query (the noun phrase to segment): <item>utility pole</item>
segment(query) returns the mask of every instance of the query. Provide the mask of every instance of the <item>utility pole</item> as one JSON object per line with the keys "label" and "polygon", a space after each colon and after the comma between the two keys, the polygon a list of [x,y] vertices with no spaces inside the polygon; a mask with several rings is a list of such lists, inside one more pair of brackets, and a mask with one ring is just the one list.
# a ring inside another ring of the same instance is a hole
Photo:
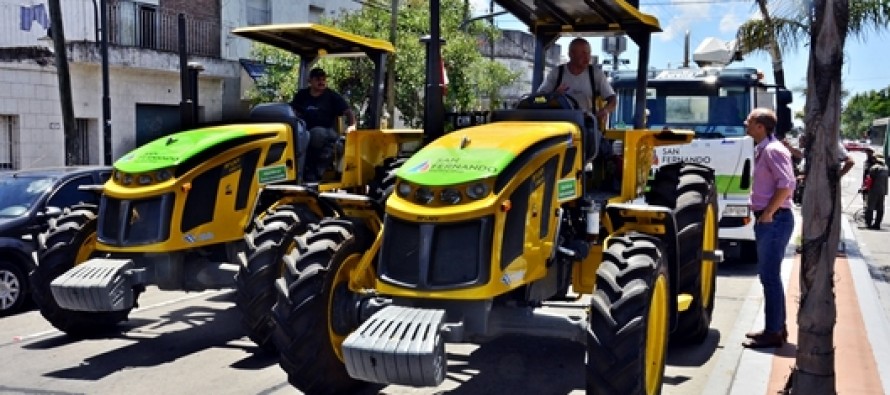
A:
{"label": "utility pole", "polygon": [[112,165],[113,160],[111,122],[109,71],[108,54],[108,30],[107,5],[106,0],[100,0],[101,39],[100,51],[101,61],[102,90],[103,138],[104,165]]}
{"label": "utility pole", "polygon": [[[66,134],[75,131],[76,125],[72,100],[70,74],[68,64],[63,22],[62,13],[59,0],[49,0],[48,4],[50,13],[50,32],[53,42],[61,108],[63,120],[63,138],[67,141]],[[68,152],[66,152],[65,165],[69,164]]]}

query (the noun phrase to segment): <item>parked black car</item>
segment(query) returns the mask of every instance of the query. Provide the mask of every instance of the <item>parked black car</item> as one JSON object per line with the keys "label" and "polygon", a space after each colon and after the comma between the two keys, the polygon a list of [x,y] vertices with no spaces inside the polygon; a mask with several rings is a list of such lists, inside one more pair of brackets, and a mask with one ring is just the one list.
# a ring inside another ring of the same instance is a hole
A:
{"label": "parked black car", "polygon": [[47,229],[48,220],[61,213],[64,208],[80,203],[89,203],[98,204],[99,197],[97,193],[78,189],[82,185],[101,185],[112,175],[112,168],[107,166],[84,166],[48,168],[0,172],[0,316],[9,315],[22,309],[30,299],[28,279],[28,273],[36,267],[32,253],[37,247],[38,235]]}

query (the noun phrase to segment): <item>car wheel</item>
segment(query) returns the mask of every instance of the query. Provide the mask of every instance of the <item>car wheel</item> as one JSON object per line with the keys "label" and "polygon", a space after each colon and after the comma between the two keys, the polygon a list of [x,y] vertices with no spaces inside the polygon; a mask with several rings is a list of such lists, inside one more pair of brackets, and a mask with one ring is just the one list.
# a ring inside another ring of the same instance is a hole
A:
{"label": "car wheel", "polygon": [[24,270],[11,262],[5,261],[0,261],[0,316],[5,316],[19,311],[25,305],[27,290],[27,278]]}

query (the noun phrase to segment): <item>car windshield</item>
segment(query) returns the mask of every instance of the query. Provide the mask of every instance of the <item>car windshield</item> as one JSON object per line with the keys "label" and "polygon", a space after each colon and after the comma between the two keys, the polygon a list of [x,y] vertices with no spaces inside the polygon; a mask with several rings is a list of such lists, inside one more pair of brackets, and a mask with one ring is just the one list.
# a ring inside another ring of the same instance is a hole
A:
{"label": "car windshield", "polygon": [[14,217],[22,215],[37,201],[40,196],[52,188],[55,179],[50,177],[24,177],[2,176],[0,179],[0,217]]}

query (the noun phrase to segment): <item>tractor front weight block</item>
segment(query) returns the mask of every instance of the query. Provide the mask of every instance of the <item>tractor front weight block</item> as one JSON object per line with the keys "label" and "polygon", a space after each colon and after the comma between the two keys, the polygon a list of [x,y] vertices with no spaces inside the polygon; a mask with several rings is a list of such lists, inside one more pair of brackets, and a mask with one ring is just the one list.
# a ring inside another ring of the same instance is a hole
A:
{"label": "tractor front weight block", "polygon": [[369,382],[418,386],[437,386],[445,380],[446,358],[442,330],[446,311],[429,309],[394,306],[387,306],[376,313],[345,339],[342,348],[347,371],[351,377]]}
{"label": "tractor front weight block", "polygon": [[144,270],[135,269],[132,259],[116,259],[94,258],[74,267],[53,280],[50,285],[53,296],[59,307],[69,310],[92,312],[101,312],[120,311],[132,308],[135,302],[134,287],[144,283]]}

